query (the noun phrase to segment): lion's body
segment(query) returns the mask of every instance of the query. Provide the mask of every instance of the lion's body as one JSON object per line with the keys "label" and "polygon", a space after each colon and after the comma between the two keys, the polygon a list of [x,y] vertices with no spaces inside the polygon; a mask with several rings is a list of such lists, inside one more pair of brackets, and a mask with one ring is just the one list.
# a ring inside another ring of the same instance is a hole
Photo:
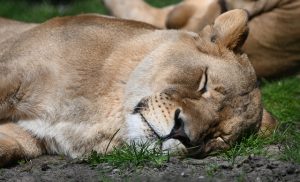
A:
{"label": "lion's body", "polygon": [[21,33],[32,28],[38,24],[30,23],[25,23],[8,19],[2,18],[0,16],[0,43]]}
{"label": "lion's body", "polygon": [[[259,91],[256,86],[256,77],[247,56],[234,52],[241,35],[247,28],[247,19],[244,11],[235,11],[222,16],[216,24],[226,28],[212,27],[199,35],[189,32],[181,31],[159,30],[148,24],[92,15],[84,15],[72,17],[56,18],[47,22],[18,32],[0,43],[0,88],[0,166],[20,158],[29,158],[38,156],[44,153],[63,154],[73,157],[77,157],[89,154],[92,150],[102,153],[129,140],[150,140],[171,137],[162,144],[162,148],[183,147],[180,140],[186,147],[204,145],[197,151],[204,154],[217,149],[226,149],[246,131],[256,131],[261,124],[262,110]],[[216,43],[211,41],[212,32],[218,32],[217,37],[214,35]],[[229,25],[228,21],[237,15],[241,16]],[[182,129],[174,135],[170,135],[177,129]]]}
{"label": "lion's body", "polygon": [[[75,157],[94,150],[103,152],[111,137],[111,132],[115,132],[119,129],[125,129],[122,104],[124,91],[129,75],[142,58],[145,53],[155,48],[157,41],[146,44],[143,36],[154,33],[154,28],[146,24],[133,22],[128,24],[121,20],[111,20],[106,18],[89,16],[81,16],[74,18],[64,18],[52,20],[31,30],[15,36],[12,40],[3,43],[7,48],[0,51],[1,59],[1,97],[0,119],[4,119],[7,115],[38,137],[49,141],[46,147],[51,152],[64,153]],[[140,48],[128,50],[130,44]],[[11,94],[16,94],[12,101],[7,98]],[[10,102],[17,103],[12,108]],[[99,143],[95,146],[89,145],[91,143]],[[122,28],[121,32],[115,26]]]}
{"label": "lion's body", "polygon": [[250,5],[236,5],[233,7],[247,9],[252,17],[251,21],[249,23],[249,34],[247,40],[242,48],[247,54],[256,70],[257,74],[261,77],[280,76],[288,76],[300,71],[300,22],[298,17],[300,17],[300,0],[261,0],[251,2]]}

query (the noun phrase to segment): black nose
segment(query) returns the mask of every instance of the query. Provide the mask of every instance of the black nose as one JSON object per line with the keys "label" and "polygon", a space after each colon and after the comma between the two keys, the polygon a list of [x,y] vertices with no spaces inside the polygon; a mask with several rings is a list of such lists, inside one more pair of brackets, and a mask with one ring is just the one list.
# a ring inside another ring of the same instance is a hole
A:
{"label": "black nose", "polygon": [[175,113],[174,118],[175,123],[173,129],[175,131],[180,130],[182,130],[180,129],[184,127],[184,123],[182,119],[180,118],[179,117],[181,111],[179,110],[181,109],[176,109]]}
{"label": "black nose", "polygon": [[187,147],[190,146],[190,140],[186,134],[184,130],[184,122],[179,116],[181,111],[180,109],[176,109],[174,117],[174,121],[175,123],[173,128],[168,136],[168,138],[178,139],[180,141]]}

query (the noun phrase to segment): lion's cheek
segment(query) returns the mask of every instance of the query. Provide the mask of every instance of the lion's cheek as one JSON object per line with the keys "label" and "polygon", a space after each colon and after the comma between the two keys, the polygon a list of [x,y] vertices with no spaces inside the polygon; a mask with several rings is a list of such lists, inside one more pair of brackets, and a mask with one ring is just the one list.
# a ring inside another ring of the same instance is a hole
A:
{"label": "lion's cheek", "polygon": [[152,138],[154,138],[157,136],[153,136],[153,132],[151,130],[143,120],[140,115],[134,114],[129,114],[126,119],[127,129],[127,138],[128,142],[135,141],[137,141],[146,142]]}

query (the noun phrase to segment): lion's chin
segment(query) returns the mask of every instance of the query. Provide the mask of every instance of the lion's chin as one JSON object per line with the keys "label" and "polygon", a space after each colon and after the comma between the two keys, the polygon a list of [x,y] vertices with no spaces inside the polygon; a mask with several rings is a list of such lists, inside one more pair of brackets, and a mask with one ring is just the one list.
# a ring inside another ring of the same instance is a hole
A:
{"label": "lion's chin", "polygon": [[148,126],[143,119],[139,114],[129,114],[127,117],[127,125],[128,131],[127,142],[129,143],[133,142],[138,143],[146,143],[150,145],[150,148],[158,147],[162,149],[162,151],[164,151],[174,153],[185,153],[187,152],[186,148],[179,140],[173,139],[169,139],[162,142],[159,140],[161,140],[153,130],[153,129]]}
{"label": "lion's chin", "polygon": [[176,153],[185,154],[187,153],[187,149],[186,148],[179,140],[174,139],[170,139],[165,141],[162,143],[162,150],[164,151],[168,151],[172,153]]}

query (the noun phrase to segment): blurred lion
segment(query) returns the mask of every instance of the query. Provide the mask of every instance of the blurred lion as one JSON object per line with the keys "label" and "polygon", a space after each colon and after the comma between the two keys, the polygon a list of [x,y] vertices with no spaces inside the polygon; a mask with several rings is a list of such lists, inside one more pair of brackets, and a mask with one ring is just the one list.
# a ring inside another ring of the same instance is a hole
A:
{"label": "blurred lion", "polygon": [[300,66],[300,1],[298,0],[183,0],[181,3],[160,9],[151,6],[147,4],[142,0],[104,0],[107,6],[115,16],[128,19],[132,19],[146,22],[161,28],[180,29],[197,32],[201,31],[206,25],[212,24],[217,16],[228,10],[239,8],[247,10],[249,17],[249,35],[242,49],[249,57],[254,67],[258,77],[274,77],[285,76],[299,72]]}

